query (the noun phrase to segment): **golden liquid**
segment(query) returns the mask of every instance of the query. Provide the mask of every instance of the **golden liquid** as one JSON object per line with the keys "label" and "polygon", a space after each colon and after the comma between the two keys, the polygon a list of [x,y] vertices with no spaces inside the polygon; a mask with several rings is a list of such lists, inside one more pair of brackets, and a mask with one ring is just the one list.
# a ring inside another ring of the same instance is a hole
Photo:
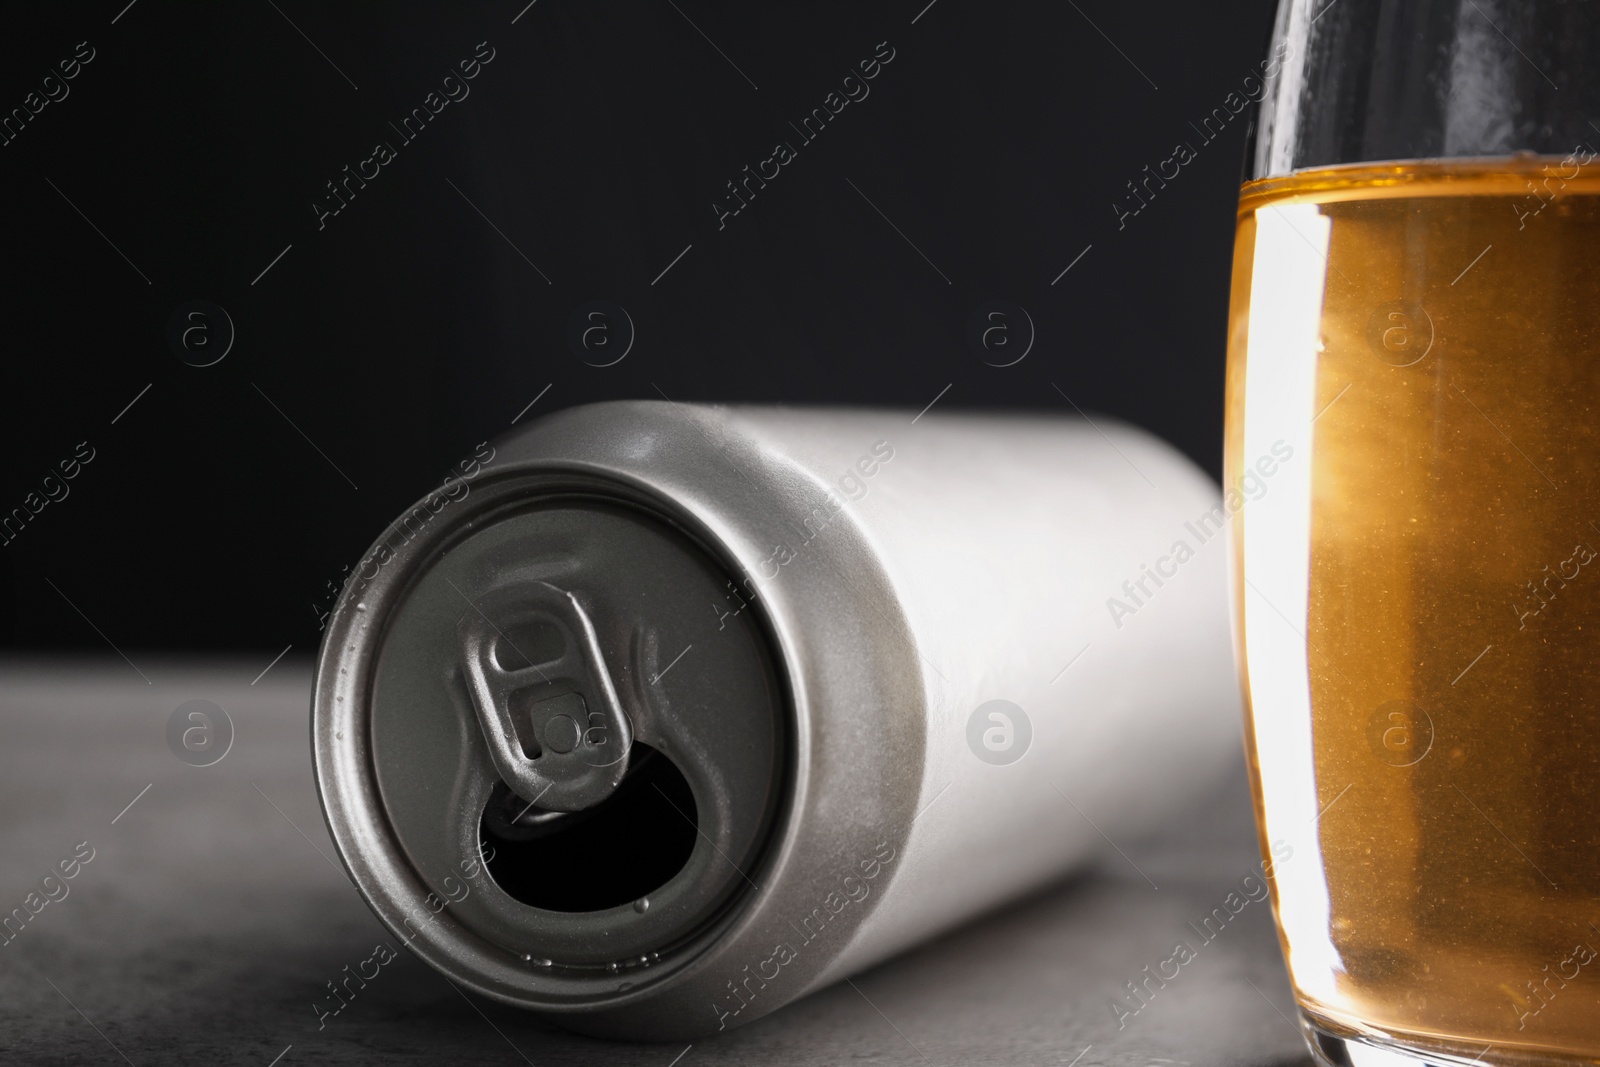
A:
{"label": "golden liquid", "polygon": [[1600,176],[1600,163],[1522,158],[1484,163],[1341,168],[1246,185],[1240,206],[1229,333],[1227,479],[1235,487],[1278,439],[1294,454],[1247,482],[1233,519],[1236,613],[1244,653],[1252,769],[1264,845],[1280,837],[1296,850],[1273,876],[1283,944],[1302,1007],[1332,1030],[1386,1033],[1402,1042],[1496,1062],[1528,1058],[1600,1061],[1600,588]]}

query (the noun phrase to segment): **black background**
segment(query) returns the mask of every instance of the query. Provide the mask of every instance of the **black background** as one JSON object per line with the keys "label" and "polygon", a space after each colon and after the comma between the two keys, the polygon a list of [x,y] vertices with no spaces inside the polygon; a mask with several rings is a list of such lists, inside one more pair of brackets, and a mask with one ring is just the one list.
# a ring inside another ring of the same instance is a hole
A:
{"label": "black background", "polygon": [[[104,649],[314,648],[330,588],[391,518],[545,392],[525,418],[578,403],[615,398],[886,405],[951,408],[1021,408],[1104,411],[1162,434],[1214,474],[1219,470],[1226,309],[1233,222],[1247,114],[1209,144],[1191,129],[1258,68],[1271,18],[1272,0],[1216,5],[1171,2],[734,4],[722,0],[327,6],[287,0],[208,4],[117,0],[9,11],[0,45],[0,113],[8,113],[84,40],[96,56],[0,153],[4,205],[5,390],[0,398],[0,515],[12,511],[84,440],[96,458],[0,552],[0,630],[12,647]],[[224,306],[237,332],[225,360],[189,367],[166,340],[173,310],[196,298]],[[599,298],[626,307],[637,338],[620,364],[592,367],[567,342],[574,309]],[[990,367],[968,343],[968,321],[993,299],[1025,307],[1037,334],[1026,360]],[[895,57],[811,144],[792,128],[884,41]],[[409,145],[391,129],[482,43],[495,58]],[[1199,156],[1121,228],[1113,205],[1182,139],[1199,146]],[[320,229],[312,204],[384,140],[398,157]],[[799,155],[721,230],[713,205],[783,140]]]}

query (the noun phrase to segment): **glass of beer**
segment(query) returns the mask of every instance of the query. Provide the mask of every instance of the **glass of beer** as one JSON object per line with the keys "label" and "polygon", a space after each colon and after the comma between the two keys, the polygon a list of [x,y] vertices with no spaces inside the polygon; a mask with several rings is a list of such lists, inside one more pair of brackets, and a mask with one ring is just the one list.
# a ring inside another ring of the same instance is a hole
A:
{"label": "glass of beer", "polygon": [[1244,503],[1232,515],[1232,588],[1254,798],[1281,939],[1308,1043],[1319,1064],[1571,1064],[1600,1062],[1600,160],[1600,5],[1569,0],[1282,0],[1265,64],[1239,212],[1231,290],[1225,478]]}

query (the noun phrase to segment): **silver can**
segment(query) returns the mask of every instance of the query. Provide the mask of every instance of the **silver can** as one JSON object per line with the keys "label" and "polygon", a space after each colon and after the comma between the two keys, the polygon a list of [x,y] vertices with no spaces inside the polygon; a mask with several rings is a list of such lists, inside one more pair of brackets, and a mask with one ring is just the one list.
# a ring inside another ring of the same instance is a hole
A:
{"label": "silver can", "polygon": [[1148,829],[1238,758],[1238,695],[1232,662],[1218,490],[1194,465],[1148,434],[1106,420],[747,408],[619,401],[558,412],[498,441],[388,528],[351,577],[329,619],[313,692],[313,755],[327,823],[350,877],[380,919],[422,959],[461,986],[594,1034],[638,1039],[683,1039],[739,1025],[1062,875],[1118,837]]}

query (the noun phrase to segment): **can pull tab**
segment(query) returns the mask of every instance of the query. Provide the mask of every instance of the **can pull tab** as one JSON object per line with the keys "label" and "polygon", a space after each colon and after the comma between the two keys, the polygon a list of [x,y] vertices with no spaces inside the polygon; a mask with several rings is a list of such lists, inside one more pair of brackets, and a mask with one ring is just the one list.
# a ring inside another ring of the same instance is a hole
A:
{"label": "can pull tab", "polygon": [[591,621],[574,595],[544,582],[532,581],[501,587],[482,597],[459,621],[457,630],[468,687],[494,766],[508,786],[523,799],[546,810],[577,811],[593,806],[611,794],[626,773],[632,737],[630,722],[621,706]]}

